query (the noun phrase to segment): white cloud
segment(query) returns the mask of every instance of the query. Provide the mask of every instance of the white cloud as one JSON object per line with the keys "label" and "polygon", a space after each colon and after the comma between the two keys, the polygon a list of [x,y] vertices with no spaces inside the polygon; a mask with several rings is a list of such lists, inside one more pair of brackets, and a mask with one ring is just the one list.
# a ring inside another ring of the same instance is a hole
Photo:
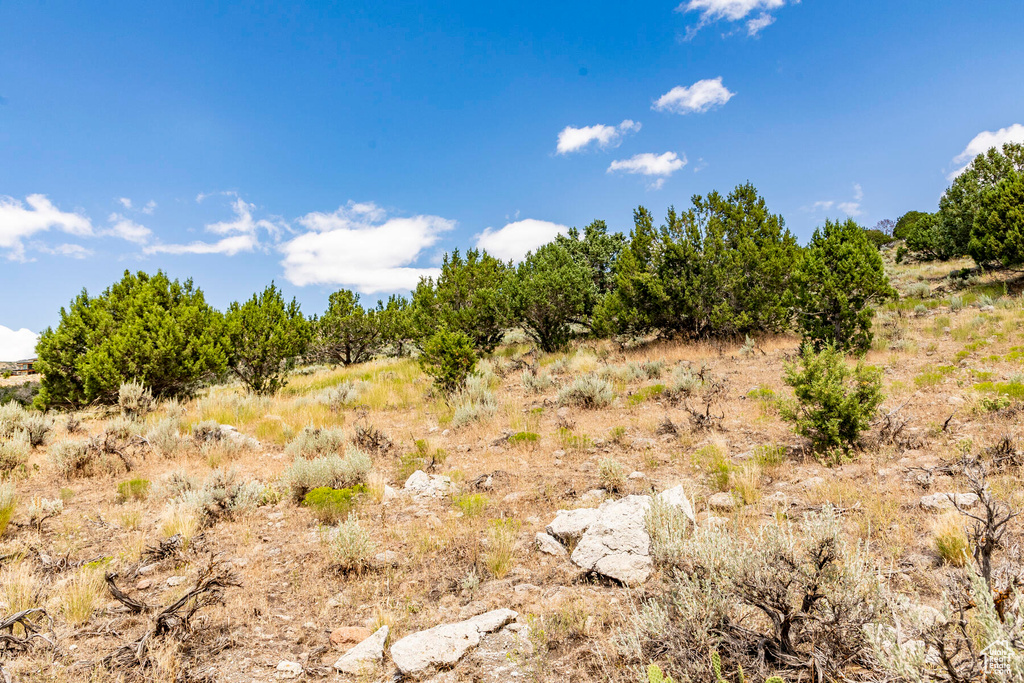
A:
{"label": "white cloud", "polygon": [[641,123],[626,119],[617,126],[612,126],[599,124],[580,128],[568,126],[559,133],[557,143],[557,154],[565,154],[580,151],[594,143],[600,148],[604,149],[619,145],[625,133],[640,131]]}
{"label": "white cloud", "polygon": [[251,252],[260,245],[255,235],[235,235],[237,236],[226,237],[214,243],[198,241],[186,244],[158,244],[147,247],[143,250],[145,254],[150,255],[162,253],[174,255],[193,254],[201,255],[216,254],[228,256],[233,256],[243,252]]}
{"label": "white cloud", "polygon": [[7,257],[12,260],[25,260],[23,239],[52,228],[77,236],[91,236],[93,232],[90,220],[82,215],[61,211],[50,202],[44,194],[32,194],[27,197],[24,203],[11,197],[0,196],[0,249],[8,250]]}
{"label": "white cloud", "polygon": [[92,250],[77,244],[72,244],[67,243],[61,244],[54,247],[50,247],[43,244],[33,244],[32,246],[35,250],[52,255],[64,256],[76,259],[83,259],[94,254]]}
{"label": "white cloud", "polygon": [[504,261],[520,261],[531,251],[554,240],[557,235],[567,234],[569,227],[547,221],[532,219],[525,219],[510,223],[499,229],[489,227],[477,236],[476,247],[485,250],[490,254]]}
{"label": "white cloud", "polygon": [[859,202],[842,202],[837,205],[837,208],[848,216],[852,217],[856,217],[862,214]]}
{"label": "white cloud", "polygon": [[746,23],[748,36],[756,36],[760,31],[774,23],[776,20],[774,16],[766,12],[750,20]]}
{"label": "white cloud", "polygon": [[29,358],[35,356],[35,348],[38,338],[37,334],[27,329],[13,330],[0,324],[0,361],[9,362]]}
{"label": "white cloud", "polygon": [[1007,142],[1024,143],[1024,125],[1018,123],[995,131],[984,131],[975,136],[961,153],[953,159],[953,163],[961,165],[955,171],[948,175],[947,179],[951,181],[962,173],[977,155],[986,153],[992,147],[1000,147]]}
{"label": "white cloud", "polygon": [[[676,7],[676,11],[682,13],[696,12],[700,14],[698,24],[689,28],[686,35],[687,40],[692,39],[701,28],[718,21],[736,22],[743,20],[754,12],[761,12],[758,16],[747,21],[747,32],[750,37],[758,34],[761,30],[774,23],[775,19],[771,12],[786,5],[788,0],[689,0]],[[791,0],[790,4],[798,4],[801,0]]]}
{"label": "white cloud", "polygon": [[132,199],[123,197],[118,199],[118,201],[126,210],[131,210],[133,206]]}
{"label": "white cloud", "polygon": [[676,86],[656,100],[652,107],[653,110],[682,114],[705,112],[716,106],[721,106],[728,102],[735,94],[722,85],[722,77],[701,80],[688,87]]}
{"label": "white cloud", "polygon": [[387,212],[373,203],[350,203],[331,213],[314,212],[297,219],[307,232],[281,244],[279,248],[285,257],[282,263],[287,281],[298,286],[317,284],[339,285],[351,287],[365,294],[411,289],[415,287],[421,277],[437,275],[436,268],[422,268],[415,265],[426,249],[434,245],[443,233],[454,228],[455,222],[438,216],[421,215],[405,218],[387,216]]}
{"label": "white cloud", "polygon": [[[259,230],[263,230],[276,240],[287,227],[283,222],[275,222],[265,219],[255,219],[252,214],[255,205],[246,202],[232,192],[215,193],[234,197],[231,206],[235,215],[232,220],[216,222],[204,226],[207,231],[225,237],[215,242],[196,241],[186,244],[160,244],[149,246],[143,252],[149,255],[161,253],[174,255],[189,254],[214,254],[233,256],[243,252],[251,252],[262,246],[258,237]],[[197,201],[202,201],[211,194],[197,196]]]}
{"label": "white cloud", "polygon": [[825,200],[823,201],[817,201],[812,205],[811,210],[827,210],[831,209],[835,202],[831,200]]}
{"label": "white cloud", "polygon": [[145,244],[152,235],[152,231],[148,228],[129,219],[122,215],[117,213],[111,213],[108,219],[112,224],[110,228],[102,232],[102,235],[115,237],[139,244]]}
{"label": "white cloud", "polygon": [[854,195],[854,200],[860,202],[864,197],[864,193],[862,187],[859,183],[853,183]]}
{"label": "white cloud", "polygon": [[663,185],[666,178],[682,168],[688,163],[685,155],[680,159],[675,152],[667,152],[660,155],[652,153],[643,153],[635,155],[628,159],[613,161],[607,169],[608,173],[620,171],[629,174],[639,174],[647,176],[655,176],[659,177],[650,184],[651,189],[660,189]]}
{"label": "white cloud", "polygon": [[147,215],[152,215],[157,207],[155,200],[149,200],[146,204],[140,211]]}

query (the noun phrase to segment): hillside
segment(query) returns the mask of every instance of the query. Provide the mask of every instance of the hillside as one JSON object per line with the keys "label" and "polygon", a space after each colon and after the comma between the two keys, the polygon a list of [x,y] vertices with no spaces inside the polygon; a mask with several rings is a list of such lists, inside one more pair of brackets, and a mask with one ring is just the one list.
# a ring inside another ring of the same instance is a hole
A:
{"label": "hillside", "polygon": [[[858,449],[845,458],[817,456],[780,413],[793,394],[783,375],[800,350],[796,336],[776,336],[732,344],[661,342],[623,349],[609,341],[582,342],[564,353],[542,353],[512,337],[480,365],[465,394],[451,405],[433,394],[415,359],[383,359],[341,368],[303,366],[272,398],[249,395],[238,385],[215,386],[189,402],[164,402],[134,419],[103,409],[49,416],[35,429],[44,435],[19,466],[12,445],[0,460],[18,496],[12,520],[0,539],[0,619],[41,607],[9,630],[1,665],[17,680],[388,680],[396,670],[431,681],[641,681],[652,662],[679,680],[712,680],[710,651],[718,651],[729,681],[740,666],[757,683],[771,675],[879,680],[878,651],[922,649],[923,669],[940,672],[976,654],[939,652],[928,638],[956,639],[936,625],[958,619],[943,597],[973,563],[968,512],[984,517],[985,504],[1024,508],[1021,408],[1024,397],[1024,303],[1017,288],[990,277],[954,282],[945,275],[963,264],[889,265],[890,274],[902,297],[876,313],[874,343],[864,362],[882,368],[885,401]],[[1014,517],[992,551],[994,587],[1012,586],[1023,522]],[[317,507],[301,500],[325,476],[335,488],[360,486]],[[830,605],[792,608],[780,606],[817,590]],[[3,406],[0,427],[39,419]],[[970,493],[983,468],[991,500]],[[793,626],[778,642],[771,609]]]}

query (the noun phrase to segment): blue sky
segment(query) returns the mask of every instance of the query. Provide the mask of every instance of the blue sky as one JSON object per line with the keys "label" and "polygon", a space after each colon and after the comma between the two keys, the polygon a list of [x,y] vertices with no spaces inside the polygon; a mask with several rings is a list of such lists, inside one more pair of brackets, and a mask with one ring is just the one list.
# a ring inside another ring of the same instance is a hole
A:
{"label": "blue sky", "polygon": [[219,308],[275,281],[310,313],[323,311],[329,292],[344,286],[363,291],[365,301],[408,288],[451,248],[481,245],[512,259],[563,229],[599,218],[625,232],[639,203],[661,216],[669,205],[688,206],[690,196],[751,180],[802,241],[827,217],[854,216],[866,225],[914,209],[931,210],[966,153],[1000,140],[1024,138],[1024,15],[1018,2],[718,0],[628,3],[420,3],[378,1],[233,7],[226,3],[2,3],[0,14],[0,292],[0,359],[23,351],[30,334],[57,322],[59,309],[84,287],[96,294],[128,269],[164,270],[174,277],[194,279]]}

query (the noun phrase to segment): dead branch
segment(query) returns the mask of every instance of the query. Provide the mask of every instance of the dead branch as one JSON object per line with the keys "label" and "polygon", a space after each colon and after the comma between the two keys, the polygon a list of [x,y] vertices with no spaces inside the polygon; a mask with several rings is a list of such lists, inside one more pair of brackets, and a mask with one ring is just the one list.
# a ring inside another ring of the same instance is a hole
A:
{"label": "dead branch", "polygon": [[[34,639],[41,639],[52,647],[53,642],[39,631],[36,621],[38,617],[49,617],[43,608],[32,608],[23,610],[12,615],[0,622],[0,651],[6,651],[13,650],[21,652],[26,650]],[[16,636],[13,629],[17,625],[21,626],[25,634],[23,637]]]}
{"label": "dead branch", "polygon": [[133,598],[124,593],[115,583],[119,575],[115,572],[105,574],[104,578],[109,591],[112,597],[127,608],[130,612],[135,614],[150,611],[152,608],[144,603]]}

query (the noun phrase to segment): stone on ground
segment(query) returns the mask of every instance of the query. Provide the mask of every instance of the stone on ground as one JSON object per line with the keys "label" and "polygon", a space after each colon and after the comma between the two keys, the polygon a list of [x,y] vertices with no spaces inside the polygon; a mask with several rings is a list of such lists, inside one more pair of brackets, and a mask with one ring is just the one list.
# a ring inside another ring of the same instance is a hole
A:
{"label": "stone on ground", "polygon": [[390,649],[392,659],[402,675],[418,674],[434,667],[449,667],[454,665],[471,649],[479,645],[482,635],[496,631],[515,619],[519,615],[515,611],[507,609],[497,609],[461,622],[439,625],[427,630],[411,634],[399,640]]}

